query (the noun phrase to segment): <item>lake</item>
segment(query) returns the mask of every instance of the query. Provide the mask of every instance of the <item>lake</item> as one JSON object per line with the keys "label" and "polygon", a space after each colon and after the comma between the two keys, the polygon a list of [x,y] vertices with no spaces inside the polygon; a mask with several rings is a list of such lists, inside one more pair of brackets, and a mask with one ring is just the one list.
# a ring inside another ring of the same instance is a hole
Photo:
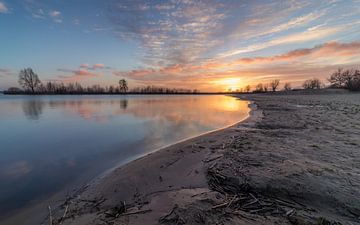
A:
{"label": "lake", "polygon": [[108,170],[144,155],[164,146],[210,131],[231,125],[247,117],[249,111],[247,102],[229,96],[215,95],[178,95],[162,96],[158,95],[94,96],[10,96],[0,95],[0,216],[4,216],[13,212],[17,209],[40,202],[59,192],[71,192],[72,188],[87,182]]}

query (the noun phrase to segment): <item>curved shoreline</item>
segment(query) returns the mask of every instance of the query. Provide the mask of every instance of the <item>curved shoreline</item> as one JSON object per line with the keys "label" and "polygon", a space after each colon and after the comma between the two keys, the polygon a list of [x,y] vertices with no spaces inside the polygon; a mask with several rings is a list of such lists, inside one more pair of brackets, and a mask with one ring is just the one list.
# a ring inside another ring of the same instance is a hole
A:
{"label": "curved shoreline", "polygon": [[[193,138],[173,145],[133,161],[112,171],[99,182],[87,188],[78,196],[74,196],[54,213],[55,218],[60,218],[63,225],[128,224],[253,224],[339,224],[358,224],[360,213],[360,182],[360,170],[350,156],[360,158],[360,154],[356,146],[360,146],[360,140],[355,141],[354,124],[358,124],[360,113],[349,117],[354,107],[349,101],[349,97],[358,104],[356,110],[360,110],[360,101],[357,95],[318,94],[304,95],[300,93],[286,95],[278,94],[241,96],[247,100],[255,101],[257,107],[253,107],[247,119],[230,127]],[[343,126],[344,120],[348,129],[338,133],[334,141],[333,130]],[[67,205],[73,211],[61,220]],[[313,107],[315,101],[323,107]],[[343,183],[344,179],[350,180],[349,184]]]}
{"label": "curved shoreline", "polygon": [[256,104],[253,101],[241,99],[239,97],[235,96],[230,96],[236,98],[239,100],[248,102],[249,111],[245,118],[241,119],[241,120],[227,126],[208,131],[203,133],[186,138],[180,140],[161,147],[155,149],[149,152],[133,156],[117,165],[105,171],[97,176],[89,182],[89,185],[95,181],[100,179],[106,176],[113,171],[118,168],[132,162],[142,158],[147,157],[152,154],[156,152],[161,151],[165,149],[170,148],[175,145],[185,142],[190,141],[193,139],[200,138],[203,136],[230,128],[239,125],[248,121],[249,122],[253,120],[256,120],[258,118],[250,118],[255,116],[256,115],[252,115],[257,108]]}
{"label": "curved shoreline", "polygon": [[[145,160],[153,155],[164,151],[168,151],[175,148],[175,146],[180,145],[189,144],[203,138],[208,135],[213,135],[216,133],[225,131],[248,121],[252,120],[252,116],[254,108],[251,108],[250,105],[253,104],[251,101],[241,99],[236,96],[230,96],[240,100],[248,102],[249,109],[248,114],[241,120],[229,125],[202,133],[201,134],[186,138],[167,145],[153,150],[144,154],[135,156],[125,161],[121,162],[121,164],[115,166],[103,172],[94,178],[90,180],[87,184],[74,190],[72,195],[76,195],[80,193],[93,188],[102,183],[106,177],[110,176],[111,178],[113,172],[127,166],[128,164],[132,164],[140,161]],[[38,224],[40,217],[36,218],[38,214],[43,216],[49,214],[45,210],[44,206],[48,204],[44,203],[41,203],[40,206],[30,207],[29,206],[30,210],[20,211],[16,218],[11,217],[4,220],[4,224],[11,224],[15,223],[19,224],[25,220],[20,218],[27,218],[31,215],[34,219],[34,221],[27,221],[27,224]],[[53,206],[52,210],[56,210],[58,208],[52,199],[59,199],[59,193],[56,193],[55,195],[44,201]],[[44,222],[45,225],[49,222]]]}
{"label": "curved shoreline", "polygon": [[[360,113],[360,99],[358,94],[347,94],[325,93],[320,94],[296,93],[280,94],[257,94],[242,96],[245,100],[256,102],[256,107],[252,107],[248,118],[232,126],[181,142],[152,153],[117,168],[96,182],[70,197],[52,212],[53,217],[64,225],[127,224],[242,224],[293,224],[360,224],[360,169],[357,158],[360,159],[358,132],[360,128]],[[43,224],[49,224],[46,219]]]}
{"label": "curved shoreline", "polygon": [[[89,206],[89,202],[83,202],[83,199],[92,199],[95,205],[100,204],[103,211],[101,215],[106,215],[110,211],[121,207],[122,202],[126,202],[127,211],[136,214],[143,211],[147,214],[136,215],[133,224],[157,224],[160,217],[176,204],[187,204],[191,196],[198,195],[204,192],[210,192],[206,176],[207,167],[212,163],[220,159],[220,151],[214,152],[214,146],[221,148],[240,130],[253,126],[261,117],[261,112],[252,101],[248,101],[250,110],[247,117],[231,125],[174,143],[147,154],[121,166],[115,168],[101,177],[95,180],[81,191],[80,196],[73,196],[71,201],[76,202],[73,203],[75,220],[65,220],[63,224],[88,224],[95,220],[94,224],[98,223],[99,215],[99,211],[93,212],[94,204]],[[64,203],[60,209],[53,214],[60,216],[63,212],[66,203]]]}
{"label": "curved shoreline", "polygon": [[[240,129],[244,126],[249,126],[259,119],[259,111],[253,102],[248,101],[250,110],[247,117],[242,120],[228,126],[204,133],[200,135],[183,140],[161,148],[113,169],[106,174],[93,181],[81,191],[80,196],[72,196],[73,202],[76,220],[67,220],[62,224],[88,224],[98,216],[98,212],[91,212],[88,202],[84,202],[80,199],[92,199],[103,207],[105,211],[119,206],[119,202],[126,202],[128,208],[134,208],[144,210],[150,210],[144,217],[139,216],[134,224],[156,224],[160,216],[168,211],[168,210],[174,202],[185,203],[183,199],[209,190],[206,177],[206,170],[209,163],[215,162],[214,155],[210,147],[215,145],[222,146]],[[64,205],[58,209],[58,211],[52,214],[60,216],[63,212]],[[143,202],[151,202],[146,204]]]}

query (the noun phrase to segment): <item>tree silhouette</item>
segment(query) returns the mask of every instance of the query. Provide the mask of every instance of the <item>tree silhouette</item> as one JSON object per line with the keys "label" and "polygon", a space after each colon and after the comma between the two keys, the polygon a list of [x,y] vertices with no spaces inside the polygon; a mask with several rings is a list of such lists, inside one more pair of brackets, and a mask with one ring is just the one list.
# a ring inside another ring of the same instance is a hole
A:
{"label": "tree silhouette", "polygon": [[260,84],[257,84],[255,88],[255,92],[264,92],[263,84],[262,83],[258,83]]}
{"label": "tree silhouette", "polygon": [[20,71],[19,75],[19,79],[18,81],[21,86],[26,90],[28,90],[32,92],[33,93],[35,93],[36,89],[41,85],[41,82],[37,75],[31,68],[27,68]]}
{"label": "tree silhouette", "polygon": [[120,92],[125,93],[127,92],[128,88],[127,81],[125,79],[121,79],[120,81],[119,79],[119,88]]}
{"label": "tree silhouette", "polygon": [[280,80],[278,79],[276,79],[272,81],[271,80],[270,85],[271,87],[273,92],[275,92],[277,89],[280,83]]}
{"label": "tree silhouette", "polygon": [[345,70],[344,70],[340,68],[332,74],[331,75],[329,79],[328,79],[331,84],[332,87],[339,88],[343,88],[348,89],[354,91],[359,91],[360,89],[360,70],[351,69]]}
{"label": "tree silhouette", "polygon": [[293,88],[291,88],[291,83],[288,82],[284,84],[284,89],[285,91],[289,91]]}
{"label": "tree silhouette", "polygon": [[303,86],[304,89],[320,89],[322,85],[322,83],[319,79],[315,78],[311,79],[304,81]]}

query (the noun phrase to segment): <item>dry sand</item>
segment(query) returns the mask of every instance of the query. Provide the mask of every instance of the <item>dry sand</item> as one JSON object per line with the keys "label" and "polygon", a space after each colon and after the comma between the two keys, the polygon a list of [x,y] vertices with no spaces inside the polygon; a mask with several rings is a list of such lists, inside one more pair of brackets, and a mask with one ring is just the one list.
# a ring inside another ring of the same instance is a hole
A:
{"label": "dry sand", "polygon": [[[194,138],[166,148],[134,161],[117,169],[71,196],[60,206],[52,211],[53,224],[171,224],[360,224],[360,94],[322,92],[317,93],[265,94],[252,94],[239,97],[253,101],[251,116],[246,120],[231,127]],[[43,223],[49,225],[49,217]]]}

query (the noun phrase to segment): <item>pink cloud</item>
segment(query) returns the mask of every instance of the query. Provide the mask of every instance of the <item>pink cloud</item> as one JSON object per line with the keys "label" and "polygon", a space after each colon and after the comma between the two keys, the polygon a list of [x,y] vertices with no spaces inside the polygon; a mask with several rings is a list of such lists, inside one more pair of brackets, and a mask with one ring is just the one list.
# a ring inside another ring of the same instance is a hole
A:
{"label": "pink cloud", "polygon": [[88,69],[89,68],[89,64],[85,63],[84,63],[80,65],[80,68],[83,68]]}
{"label": "pink cloud", "polygon": [[81,80],[87,78],[91,78],[95,77],[100,76],[100,74],[94,73],[91,72],[86,69],[72,70],[62,69],[58,69],[58,71],[67,73],[71,73],[71,75],[59,75],[58,77],[63,80],[68,81],[76,81]]}
{"label": "pink cloud", "polygon": [[100,63],[96,64],[94,64],[92,68],[95,70],[96,69],[101,69],[105,68],[105,65]]}
{"label": "pink cloud", "polygon": [[352,56],[360,54],[360,41],[356,41],[354,42],[346,43],[330,42],[310,48],[293,50],[284,54],[266,57],[242,58],[233,62],[232,64],[250,64],[279,61],[283,61],[296,59],[302,57],[308,56],[315,57],[330,57],[338,56],[336,57],[347,56]]}

